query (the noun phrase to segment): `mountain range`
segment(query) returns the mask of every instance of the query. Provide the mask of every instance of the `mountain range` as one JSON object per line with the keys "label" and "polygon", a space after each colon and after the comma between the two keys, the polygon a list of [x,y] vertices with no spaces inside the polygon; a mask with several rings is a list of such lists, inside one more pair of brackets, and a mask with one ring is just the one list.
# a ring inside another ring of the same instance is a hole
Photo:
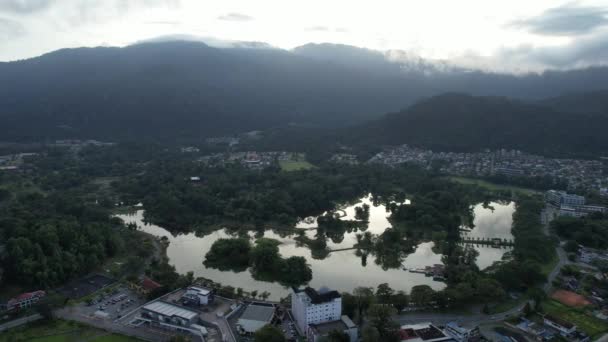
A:
{"label": "mountain range", "polygon": [[[144,42],[122,48],[113,47],[63,49],[31,59],[0,64],[0,135],[4,140],[38,140],[64,137],[101,138],[115,140],[188,138],[231,134],[245,131],[302,124],[313,127],[367,127],[370,131],[381,129],[383,120],[401,125],[410,125],[412,117],[399,121],[394,114],[383,118],[384,113],[397,112],[417,103],[408,113],[422,113],[415,119],[426,130],[432,129],[427,99],[446,92],[465,92],[476,96],[501,96],[521,99],[521,106],[527,106],[520,115],[540,122],[534,122],[534,129],[541,129],[541,119],[535,116],[540,107],[548,115],[562,116],[562,109],[568,107],[571,115],[597,114],[606,108],[600,104],[592,104],[593,110],[582,114],[577,94],[561,97],[562,94],[578,93],[598,99],[605,84],[608,84],[608,68],[599,67],[569,71],[548,71],[541,74],[510,75],[452,67],[448,62],[428,61],[402,51],[380,52],[346,45],[308,44],[287,51],[262,43],[235,42],[217,48],[198,41],[166,41],[166,40]],[[459,104],[452,102],[468,101],[467,98],[452,99],[454,95],[447,95],[451,102],[444,104],[446,97],[434,98],[437,110],[448,116],[467,115],[457,110]],[[482,110],[486,115],[503,115],[494,119],[503,123],[509,112],[522,109],[507,99],[497,105],[507,106],[502,111]],[[475,121],[471,116],[462,122]],[[428,122],[422,116],[429,115]]]}

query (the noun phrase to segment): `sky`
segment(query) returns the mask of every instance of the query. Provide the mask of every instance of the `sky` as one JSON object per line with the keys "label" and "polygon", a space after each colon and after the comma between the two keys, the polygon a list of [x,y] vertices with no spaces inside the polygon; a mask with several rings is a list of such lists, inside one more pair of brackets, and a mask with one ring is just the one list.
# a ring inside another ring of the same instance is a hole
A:
{"label": "sky", "polygon": [[541,71],[547,69],[566,69],[608,64],[608,0],[561,1],[549,0],[372,0],[309,0],[303,1],[281,0],[223,0],[219,1],[197,0],[0,0],[0,62],[29,58],[62,48],[88,46],[123,46],[161,36],[179,35],[230,40],[266,42],[276,47],[288,49],[308,43],[339,43],[380,50],[399,50],[428,59],[440,59],[462,66],[499,71]]}

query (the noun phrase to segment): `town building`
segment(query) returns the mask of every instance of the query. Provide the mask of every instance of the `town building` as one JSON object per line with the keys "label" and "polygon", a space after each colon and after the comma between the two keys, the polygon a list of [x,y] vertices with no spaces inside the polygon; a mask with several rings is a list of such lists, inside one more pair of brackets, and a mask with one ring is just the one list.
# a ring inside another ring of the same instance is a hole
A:
{"label": "town building", "polygon": [[554,317],[550,315],[545,315],[543,322],[547,326],[552,328],[558,331],[561,335],[566,336],[573,334],[576,330],[576,326],[573,324],[564,320]]}
{"label": "town building", "polygon": [[207,305],[213,301],[213,294],[211,290],[195,286],[187,287],[186,293],[183,295],[182,299],[186,304],[203,305]]}
{"label": "town building", "polygon": [[156,301],[144,305],[141,310],[142,319],[148,319],[152,322],[161,323],[165,323],[171,325],[182,326],[187,327],[198,322],[198,313],[194,311],[176,305],[161,301]]}
{"label": "town building", "polygon": [[237,328],[240,332],[245,333],[252,334],[254,333],[266,325],[271,323],[275,313],[275,308],[273,305],[253,304],[248,305],[243,313],[239,318],[237,322]]}
{"label": "town building", "polygon": [[307,331],[308,325],[340,320],[342,315],[342,302],[341,295],[336,291],[331,291],[323,287],[318,291],[309,287],[302,290],[294,288],[292,289],[291,300],[292,313],[299,329],[303,334]]}
{"label": "town building", "polygon": [[46,296],[46,292],[41,290],[31,292],[23,293],[9,300],[3,305],[2,304],[1,308],[8,311],[27,308],[32,306],[39,302],[42,298]]}
{"label": "town building", "polygon": [[440,329],[429,322],[424,323],[401,326],[399,333],[400,341],[409,342],[456,342],[456,340],[450,336],[445,333]]}
{"label": "town building", "polygon": [[558,207],[565,206],[573,207],[585,205],[585,197],[574,194],[569,194],[563,191],[550,190],[545,194],[546,201]]}
{"label": "town building", "polygon": [[444,332],[459,342],[469,342],[480,341],[481,337],[480,331],[478,327],[468,328],[461,326],[455,322],[450,322],[444,327]]}
{"label": "town building", "polygon": [[358,339],[358,332],[357,327],[348,316],[342,315],[340,320],[326,322],[320,323],[316,323],[310,324],[306,333],[307,339],[309,341],[316,342],[321,341],[329,335],[332,331],[336,331],[343,332],[349,336],[350,342],[356,342]]}

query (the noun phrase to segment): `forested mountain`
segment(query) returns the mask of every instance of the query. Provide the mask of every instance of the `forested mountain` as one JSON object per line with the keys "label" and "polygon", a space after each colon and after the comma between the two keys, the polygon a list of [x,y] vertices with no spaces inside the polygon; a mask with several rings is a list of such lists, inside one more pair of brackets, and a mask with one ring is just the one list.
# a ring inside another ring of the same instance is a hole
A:
{"label": "forested mountain", "polygon": [[47,138],[78,137],[120,140],[149,138],[154,139],[197,138],[202,136],[227,134],[286,125],[290,123],[339,127],[378,118],[384,113],[397,111],[423,98],[448,91],[461,91],[479,95],[499,95],[535,99],[557,95],[577,89],[582,91],[599,89],[608,82],[608,67],[520,76],[486,73],[455,68],[432,68],[433,64],[418,59],[415,63],[393,62],[380,52],[333,44],[307,45],[290,51],[266,48],[214,48],[197,41],[144,42],[123,48],[86,48],[61,50],[27,60],[0,64],[0,134],[3,140],[38,140]]}
{"label": "forested mountain", "polygon": [[539,102],[544,105],[549,106],[557,110],[562,111],[587,115],[603,115],[608,116],[608,90],[599,90],[601,91],[585,92],[578,92],[550,98]]}
{"label": "forested mountain", "polygon": [[344,135],[361,143],[374,145],[387,144],[393,145],[405,143],[442,151],[467,151],[485,149],[513,148],[545,154],[591,154],[604,153],[608,147],[608,136],[605,131],[608,126],[608,114],[576,114],[558,111],[549,107],[501,97],[479,97],[455,93],[449,93],[423,100],[403,111],[390,114],[379,120],[361,125]]}

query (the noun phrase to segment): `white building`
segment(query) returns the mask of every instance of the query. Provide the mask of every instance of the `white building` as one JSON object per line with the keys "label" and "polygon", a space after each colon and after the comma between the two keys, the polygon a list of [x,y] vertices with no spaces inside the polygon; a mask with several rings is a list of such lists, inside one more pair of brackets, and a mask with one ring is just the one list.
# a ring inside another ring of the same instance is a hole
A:
{"label": "white building", "polygon": [[574,194],[569,194],[563,191],[549,190],[545,194],[546,201],[557,206],[565,205],[568,206],[574,206],[585,205],[585,197]]}
{"label": "white building", "polygon": [[308,329],[308,325],[341,320],[342,303],[341,296],[337,291],[331,291],[327,289],[321,289],[319,292],[309,287],[302,290],[293,288],[291,297],[292,307],[292,313],[299,329],[304,334]]}
{"label": "white building", "polygon": [[192,287],[188,287],[182,299],[190,303],[194,303],[198,305],[207,305],[213,300],[213,296],[211,290],[194,286],[190,286]]}
{"label": "white building", "polygon": [[342,315],[340,320],[321,323],[316,323],[310,324],[306,333],[307,339],[308,341],[317,342],[328,336],[332,331],[337,331],[346,333],[349,337],[350,342],[356,342],[358,339],[358,332],[357,327],[347,315]]}
{"label": "white building", "polygon": [[470,329],[459,325],[455,322],[450,322],[444,327],[444,332],[459,342],[467,342],[479,339],[480,337],[480,332],[478,327],[472,328]]}
{"label": "white building", "polygon": [[146,318],[159,323],[166,323],[169,325],[188,327],[193,324],[198,320],[198,313],[176,305],[160,301],[156,301],[148,304],[142,307],[142,318],[146,319]]}
{"label": "white building", "polygon": [[237,322],[237,329],[244,333],[254,333],[266,325],[271,323],[274,316],[275,311],[275,307],[272,305],[250,304],[239,318]]}

